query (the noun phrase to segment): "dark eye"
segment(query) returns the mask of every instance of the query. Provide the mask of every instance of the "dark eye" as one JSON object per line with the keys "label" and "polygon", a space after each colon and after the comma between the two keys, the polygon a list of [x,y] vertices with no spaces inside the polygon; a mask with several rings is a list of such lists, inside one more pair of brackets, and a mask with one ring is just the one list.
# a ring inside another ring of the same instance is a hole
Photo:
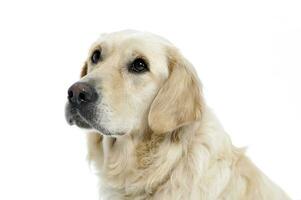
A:
{"label": "dark eye", "polygon": [[95,50],[92,55],[91,57],[91,61],[93,64],[97,64],[99,61],[101,57],[101,53],[100,50]]}
{"label": "dark eye", "polygon": [[128,72],[137,73],[141,73],[149,70],[147,65],[145,61],[141,58],[136,58],[129,66],[128,70],[130,71]]}

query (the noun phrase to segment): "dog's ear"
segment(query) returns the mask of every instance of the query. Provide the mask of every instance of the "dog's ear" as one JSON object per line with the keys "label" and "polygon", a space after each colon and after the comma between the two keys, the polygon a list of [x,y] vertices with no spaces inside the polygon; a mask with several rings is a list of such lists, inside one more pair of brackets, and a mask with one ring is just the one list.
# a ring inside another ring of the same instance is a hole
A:
{"label": "dog's ear", "polygon": [[88,72],[88,69],[87,62],[85,62],[84,65],[81,70],[80,78],[84,77]]}
{"label": "dog's ear", "polygon": [[202,102],[201,93],[201,87],[196,74],[192,66],[177,50],[173,48],[169,48],[168,51],[169,72],[169,76],[167,80],[159,91],[157,95],[153,101],[149,111],[148,120],[149,125],[152,130],[156,133],[163,133],[170,132],[185,125],[195,121],[199,119],[201,115]]}

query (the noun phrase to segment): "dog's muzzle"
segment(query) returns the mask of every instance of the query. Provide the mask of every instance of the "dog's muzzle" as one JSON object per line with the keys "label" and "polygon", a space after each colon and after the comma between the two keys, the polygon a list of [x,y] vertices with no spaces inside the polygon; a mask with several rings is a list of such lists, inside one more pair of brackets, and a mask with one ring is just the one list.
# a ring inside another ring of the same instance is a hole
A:
{"label": "dog's muzzle", "polygon": [[70,87],[68,91],[68,102],[66,106],[66,112],[65,110],[66,118],[67,122],[71,125],[75,124],[80,127],[83,128],[91,128],[91,126],[88,122],[94,113],[93,111],[95,106],[95,104],[98,98],[98,95],[94,87],[84,82],[77,82]]}

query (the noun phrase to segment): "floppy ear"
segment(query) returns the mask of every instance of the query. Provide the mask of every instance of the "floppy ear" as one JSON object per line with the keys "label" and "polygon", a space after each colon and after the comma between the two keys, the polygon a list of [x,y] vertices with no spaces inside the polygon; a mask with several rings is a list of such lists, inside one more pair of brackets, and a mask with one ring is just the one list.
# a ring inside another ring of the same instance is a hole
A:
{"label": "floppy ear", "polygon": [[87,74],[88,70],[87,62],[85,62],[85,63],[81,70],[80,78],[81,78]]}
{"label": "floppy ear", "polygon": [[176,49],[173,48],[168,50],[168,56],[169,68],[170,74],[167,80],[159,91],[152,104],[149,111],[148,120],[149,125],[152,130],[156,133],[164,133],[172,131],[185,125],[195,121],[199,119],[201,115],[202,100],[201,97],[201,87],[195,72],[192,66]]}

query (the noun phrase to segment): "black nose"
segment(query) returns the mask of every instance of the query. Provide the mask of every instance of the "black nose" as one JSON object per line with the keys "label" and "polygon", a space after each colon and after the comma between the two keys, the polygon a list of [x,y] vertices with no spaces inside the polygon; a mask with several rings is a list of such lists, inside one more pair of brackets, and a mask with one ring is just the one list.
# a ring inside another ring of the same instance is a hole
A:
{"label": "black nose", "polygon": [[68,91],[68,99],[71,104],[77,105],[81,105],[85,103],[91,103],[96,101],[97,99],[97,94],[94,88],[88,84],[86,83],[81,82],[77,82],[70,87]]}

